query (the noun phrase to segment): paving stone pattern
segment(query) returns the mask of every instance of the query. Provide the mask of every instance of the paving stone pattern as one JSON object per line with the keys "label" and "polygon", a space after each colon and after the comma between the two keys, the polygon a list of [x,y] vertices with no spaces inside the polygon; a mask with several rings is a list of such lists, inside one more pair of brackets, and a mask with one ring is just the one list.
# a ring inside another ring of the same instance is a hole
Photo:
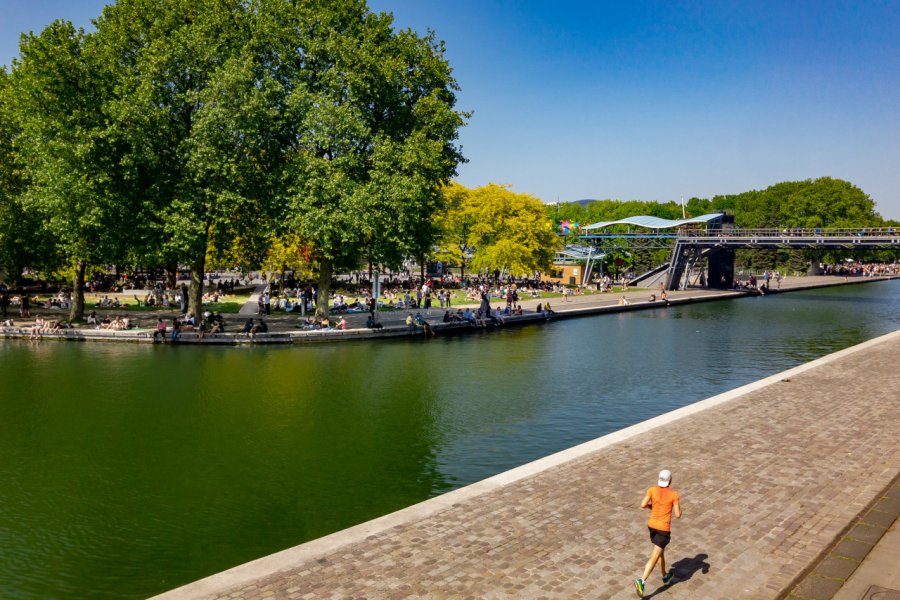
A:
{"label": "paving stone pattern", "polygon": [[[844,535],[840,536],[822,558],[786,597],[792,600],[830,600],[871,551],[881,538],[900,516],[900,476],[896,476],[894,480],[851,524]],[[889,600],[890,589],[879,595],[866,596],[879,600]],[[900,600],[900,593],[894,592],[896,600]]]}
{"label": "paving stone pattern", "polygon": [[900,469],[900,373],[897,368],[900,339],[896,334],[885,341],[722,404],[452,506],[426,518],[400,525],[286,570],[209,597],[220,599],[407,598],[588,598],[597,600],[634,597],[633,578],[639,575],[651,549],[646,528],[648,513],[637,506],[661,467],[672,468],[685,517],[673,523],[673,539],[665,554],[676,570],[675,582],[663,588],[658,570],[649,578],[646,597],[677,599],[762,599],[782,596],[895,477]]}

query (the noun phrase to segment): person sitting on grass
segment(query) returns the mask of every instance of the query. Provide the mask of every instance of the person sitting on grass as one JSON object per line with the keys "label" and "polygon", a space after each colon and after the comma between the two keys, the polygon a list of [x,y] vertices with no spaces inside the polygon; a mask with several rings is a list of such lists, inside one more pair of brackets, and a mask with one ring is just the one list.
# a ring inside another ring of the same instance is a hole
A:
{"label": "person sitting on grass", "polygon": [[91,311],[87,318],[87,324],[92,325],[96,325],[98,324],[98,320],[97,316],[96,311]]}

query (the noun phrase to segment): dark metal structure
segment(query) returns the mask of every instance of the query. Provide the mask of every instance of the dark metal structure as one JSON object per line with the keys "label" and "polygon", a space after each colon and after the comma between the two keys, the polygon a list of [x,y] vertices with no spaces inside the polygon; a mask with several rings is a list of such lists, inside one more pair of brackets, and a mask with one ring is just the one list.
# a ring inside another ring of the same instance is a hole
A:
{"label": "dark metal structure", "polygon": [[[862,249],[883,248],[900,249],[900,230],[893,228],[823,229],[739,229],[734,226],[732,216],[720,212],[691,219],[674,221],[644,216],[593,224],[583,228],[579,238],[596,248],[595,254],[607,254],[617,251],[671,248],[672,252],[668,266],[665,287],[671,290],[686,287],[688,274],[705,259],[708,271],[706,278],[710,287],[731,288],[734,280],[734,254],[736,249],[753,248],[787,249],[808,248]],[[624,232],[601,231],[610,227],[628,225],[628,230]],[[631,231],[632,226],[646,231]]]}

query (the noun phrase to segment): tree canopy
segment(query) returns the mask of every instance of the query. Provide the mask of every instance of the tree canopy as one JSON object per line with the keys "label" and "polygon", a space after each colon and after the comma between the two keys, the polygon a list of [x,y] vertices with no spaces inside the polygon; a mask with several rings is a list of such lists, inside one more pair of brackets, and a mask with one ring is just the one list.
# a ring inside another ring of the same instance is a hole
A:
{"label": "tree canopy", "polygon": [[[439,39],[395,28],[390,14],[371,12],[364,0],[120,0],[106,7],[89,34],[64,21],[53,22],[40,33],[21,36],[20,53],[8,71],[0,69],[0,265],[17,277],[26,266],[72,272],[76,298],[72,316],[80,316],[85,271],[102,265],[164,267],[172,274],[182,264],[192,269],[191,305],[199,318],[204,272],[209,262],[319,270],[320,314],[324,316],[332,272],[369,262],[397,268],[406,257],[437,257],[478,271],[530,274],[547,268],[560,241],[553,221],[588,223],[641,214],[677,219],[684,210],[679,202],[602,201],[550,205],[497,184],[471,189],[449,182],[464,159],[456,140],[469,114],[456,109],[458,87]],[[825,177],[708,199],[692,198],[685,207],[692,216],[727,209],[740,227],[863,227],[883,224],[870,198],[850,182]]]}
{"label": "tree canopy", "polygon": [[275,242],[299,239],[321,270],[322,306],[327,305],[327,289],[334,267],[356,266],[362,257],[396,267],[406,255],[427,253],[437,233],[432,218],[444,201],[439,188],[452,177],[463,158],[455,140],[468,115],[455,109],[457,85],[438,39],[394,29],[391,15],[371,13],[364,0],[120,0],[104,9],[92,34],[59,20],[37,35],[23,36],[20,55],[9,73],[0,72],[0,261],[17,268],[32,259],[9,251],[28,228],[12,216],[22,201],[41,215],[41,237],[53,239],[60,266],[98,264],[190,265],[193,308],[199,318],[202,277],[209,257],[239,256],[258,265]]}
{"label": "tree canopy", "polygon": [[875,203],[861,189],[849,182],[828,177],[779,183],[762,190],[754,190],[735,195],[716,196],[709,200],[693,198],[687,203],[688,210],[696,215],[712,212],[725,211],[732,212],[735,217],[735,224],[744,228],[761,228],[772,227],[805,228],[826,227],[835,228],[876,226],[885,222],[875,210]]}
{"label": "tree canopy", "polygon": [[[687,217],[716,212],[728,212],[734,215],[736,225],[745,228],[787,227],[794,228],[878,226],[884,222],[870,197],[850,182],[828,177],[779,183],[762,190],[753,190],[734,195],[719,195],[710,199],[692,198],[685,202]],[[558,215],[557,221],[566,220],[584,225],[601,221],[616,220],[631,216],[648,215],[669,219],[682,219],[682,205],[678,202],[596,200],[583,203],[565,203],[558,206],[548,204],[548,214]]]}
{"label": "tree canopy", "polygon": [[495,184],[469,189],[455,183],[443,189],[449,207],[440,219],[441,237],[438,243],[438,257],[465,266],[467,257],[471,253],[468,265],[471,269],[492,273],[504,273],[516,276],[529,276],[550,267],[555,251],[560,247],[560,240],[542,202],[531,195],[512,192],[509,187]]}

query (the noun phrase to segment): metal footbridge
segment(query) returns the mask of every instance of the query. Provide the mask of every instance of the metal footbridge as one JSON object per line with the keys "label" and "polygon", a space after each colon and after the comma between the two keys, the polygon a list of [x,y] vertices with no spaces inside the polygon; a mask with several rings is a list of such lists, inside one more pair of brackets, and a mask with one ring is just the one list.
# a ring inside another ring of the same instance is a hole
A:
{"label": "metal footbridge", "polygon": [[[686,286],[686,274],[706,259],[709,271],[708,281],[711,287],[731,287],[733,280],[735,250],[751,248],[788,249],[841,249],[848,250],[889,248],[900,250],[900,228],[893,227],[873,228],[789,228],[741,229],[734,226],[732,216],[721,213],[713,213],[690,219],[672,220],[643,216],[597,223],[583,227],[578,235],[585,247],[580,253],[596,259],[616,251],[633,251],[643,249],[672,249],[665,284],[667,289],[678,289]],[[579,253],[568,245],[567,252],[570,258]]]}

